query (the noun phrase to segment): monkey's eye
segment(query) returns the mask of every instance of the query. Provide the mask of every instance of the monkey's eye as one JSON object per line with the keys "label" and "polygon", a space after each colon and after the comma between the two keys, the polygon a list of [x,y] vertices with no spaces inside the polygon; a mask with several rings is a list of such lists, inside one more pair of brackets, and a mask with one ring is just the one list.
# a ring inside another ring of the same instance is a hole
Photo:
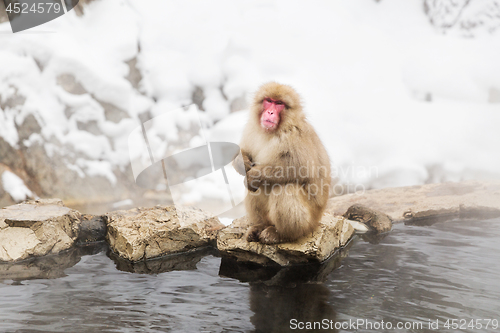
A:
{"label": "monkey's eye", "polygon": [[269,103],[272,103],[272,100],[269,98],[265,98],[264,100]]}
{"label": "monkey's eye", "polygon": [[276,104],[279,105],[283,105],[285,104],[281,101],[277,101]]}

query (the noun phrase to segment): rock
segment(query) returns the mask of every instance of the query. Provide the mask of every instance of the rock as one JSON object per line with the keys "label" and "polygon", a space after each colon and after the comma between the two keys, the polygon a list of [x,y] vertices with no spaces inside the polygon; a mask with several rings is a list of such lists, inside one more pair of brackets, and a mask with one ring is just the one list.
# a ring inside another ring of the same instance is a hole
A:
{"label": "rock", "polygon": [[363,234],[368,232],[372,230],[366,224],[356,221],[348,219],[347,220],[351,225],[354,229],[357,234]]}
{"label": "rock", "polygon": [[78,243],[86,243],[104,241],[106,237],[107,232],[106,221],[105,217],[101,216],[97,216],[86,214],[82,214],[80,228],[77,240]]}
{"label": "rock", "polygon": [[87,92],[86,90],[81,84],[75,77],[74,75],[70,74],[62,74],[58,76],[56,80],[57,84],[61,86],[64,90],[72,94],[79,95],[86,94]]}
{"label": "rock", "polygon": [[19,139],[21,142],[28,139],[34,133],[41,133],[41,129],[42,129],[35,117],[31,114],[30,114],[26,116],[27,117],[23,120],[22,124],[17,127],[18,135],[19,135]]}
{"label": "rock", "polygon": [[461,218],[491,218],[500,216],[500,181],[490,182],[465,181],[457,184],[452,182],[406,187],[373,190],[336,197],[329,200],[327,211],[335,215],[343,214],[349,207],[355,204],[360,204],[388,215],[394,222],[403,221],[407,223],[419,223],[427,220]]}
{"label": "rock", "polygon": [[130,118],[130,117],[126,111],[110,103],[106,102],[96,99],[99,104],[103,107],[106,119],[112,122],[117,123],[126,118]]}
{"label": "rock", "polygon": [[96,136],[104,135],[104,133],[100,130],[98,122],[94,120],[88,120],[84,122],[80,121],[76,121],[76,123],[78,130],[88,132]]}
{"label": "rock", "polygon": [[[7,167],[1,163],[0,164],[0,208],[12,205],[16,203],[9,193],[4,190],[4,188],[2,180],[2,176],[5,171],[10,171],[8,167]],[[2,141],[0,137],[0,151],[2,148]],[[0,158],[1,160],[1,155]]]}
{"label": "rock", "polygon": [[492,32],[498,29],[500,21],[499,13],[500,9],[496,1],[484,1],[481,7],[470,5],[470,1],[463,0],[461,1],[445,1],[425,0],[422,1],[424,12],[431,24],[443,34],[452,29],[463,36],[471,38],[485,31]]}
{"label": "rock", "polygon": [[[28,189],[35,193],[42,193],[40,186],[27,171],[25,168],[25,158],[21,150],[17,148],[15,149],[7,142],[0,137],[0,176],[5,171],[10,171],[23,180]],[[18,203],[8,195],[5,196],[0,193],[0,208],[3,207]],[[43,163],[40,163],[40,168],[43,168]]]}
{"label": "rock", "polygon": [[[145,191],[138,186],[130,183],[129,167],[123,170],[117,169],[112,170],[112,174],[117,178],[114,184],[109,178],[102,175],[96,175],[90,176],[86,174],[86,167],[81,166],[79,171],[69,168],[68,165],[77,165],[78,159],[84,157],[78,153],[69,153],[68,147],[63,147],[54,139],[50,144],[54,150],[51,156],[47,154],[44,143],[35,142],[28,147],[22,146],[18,156],[11,157],[20,159],[25,162],[20,171],[11,167],[19,177],[23,179],[30,190],[39,195],[62,198],[68,206],[73,206],[83,202],[94,205],[118,201],[140,194]],[[23,174],[29,175],[24,178]]]}
{"label": "rock", "polygon": [[193,89],[192,97],[191,97],[193,102],[198,108],[200,110],[204,110],[203,106],[203,102],[205,99],[205,97],[204,92],[202,88],[198,86],[195,86],[194,91]]}
{"label": "rock", "polygon": [[270,265],[277,264],[281,266],[286,266],[301,263],[322,262],[329,258],[338,249],[346,244],[353,234],[354,231],[351,225],[342,217],[335,217],[330,214],[325,214],[320,222],[320,226],[314,231],[312,235],[304,237],[294,242],[284,243],[273,245],[267,245],[257,242],[248,242],[242,238],[244,233],[248,227],[248,221],[246,217],[235,220],[232,224],[221,231],[217,239],[217,247],[222,254],[235,258],[239,261],[248,261],[263,265]]}
{"label": "rock", "polygon": [[[17,138],[14,134],[9,136],[10,140],[0,137],[0,169],[4,168],[12,172],[22,179],[28,189],[37,196],[64,198],[66,203],[113,202],[134,197],[139,198],[144,190],[137,186],[131,174],[130,166],[119,167],[113,161],[93,156],[79,149],[77,144],[62,142],[57,138],[46,133],[47,119],[36,115],[36,112],[28,111],[17,116],[13,130],[17,132]],[[100,100],[90,94],[73,74],[65,73],[57,76],[56,81],[62,89],[73,95],[89,95],[85,97],[74,97],[78,99],[91,100],[94,108],[98,102],[102,107],[106,120],[118,123],[125,118],[129,118],[129,123],[133,121],[125,110]],[[109,143],[102,141],[104,149],[121,150],[115,146],[117,136],[123,135],[115,131],[111,134],[103,136],[100,126],[103,120],[102,114],[94,114],[90,117],[73,116],[79,109],[67,101],[62,101],[66,105],[64,113],[70,124],[75,123],[78,129],[101,140],[105,137]],[[0,115],[9,110],[21,110],[27,102],[26,96],[14,86],[10,87],[7,96],[0,96]],[[12,199],[2,190],[0,194],[0,207],[11,205],[19,202],[19,199]],[[109,168],[107,174],[94,172],[96,164],[100,164],[104,167]],[[123,129],[128,124],[124,123],[118,126]],[[151,205],[158,202],[147,203]]]}
{"label": "rock", "polygon": [[364,223],[370,227],[370,228],[378,233],[389,232],[392,228],[392,222],[389,216],[383,213],[369,208],[358,204],[356,204],[348,208],[348,210],[342,215],[347,219],[356,221]]}
{"label": "rock", "polygon": [[19,204],[6,207],[0,211],[0,261],[13,261],[20,260],[35,256],[42,256],[48,254],[56,254],[71,247],[76,239],[79,232],[80,222],[80,213],[63,206],[59,199],[49,199],[47,200],[32,200]]}
{"label": "rock", "polygon": [[134,261],[159,257],[169,254],[182,252],[214,243],[218,232],[224,225],[220,223],[218,219],[196,208],[177,208],[173,206],[157,206],[153,208],[138,208],[107,213],[107,239],[112,250],[124,259]]}
{"label": "rock", "polygon": [[28,228],[6,228],[1,230],[0,231],[0,244],[3,244],[0,248],[0,260],[5,261],[13,261],[27,258],[29,255],[34,254],[34,248],[41,243],[39,239],[35,235],[34,231]]}
{"label": "rock", "polygon": [[140,82],[142,81],[142,75],[140,71],[137,67],[137,57],[135,57],[125,62],[128,66],[129,68],[129,72],[127,76],[125,77],[132,85],[136,90],[139,90],[140,86]]}

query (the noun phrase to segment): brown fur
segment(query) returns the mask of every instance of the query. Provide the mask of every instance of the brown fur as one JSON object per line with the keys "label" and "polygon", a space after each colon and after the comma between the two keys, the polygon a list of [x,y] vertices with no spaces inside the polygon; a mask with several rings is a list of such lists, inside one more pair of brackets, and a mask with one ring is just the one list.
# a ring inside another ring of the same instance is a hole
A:
{"label": "brown fur", "polygon": [[[250,119],[244,131],[240,146],[242,150],[249,190],[245,202],[251,225],[246,235],[247,240],[271,244],[295,240],[312,232],[318,225],[327,203],[330,184],[330,162],[326,151],[315,131],[307,121],[303,112],[300,97],[291,86],[270,82],[260,87],[255,96],[251,109]],[[260,116],[263,111],[263,101],[266,97],[281,101],[286,105],[281,114],[279,125],[275,131],[268,131],[260,126]],[[238,170],[242,175],[244,170]],[[299,172],[304,169],[308,172]]]}

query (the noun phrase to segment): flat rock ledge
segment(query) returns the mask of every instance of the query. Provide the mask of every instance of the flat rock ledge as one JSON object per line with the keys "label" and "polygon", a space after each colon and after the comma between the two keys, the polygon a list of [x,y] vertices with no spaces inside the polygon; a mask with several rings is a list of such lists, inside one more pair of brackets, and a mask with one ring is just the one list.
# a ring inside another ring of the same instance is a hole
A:
{"label": "flat rock ledge", "polygon": [[73,246],[77,238],[80,226],[80,213],[64,206],[61,200],[57,199],[46,199],[44,200],[32,200],[19,204],[6,207],[0,210],[0,261],[16,261],[25,259],[29,257],[43,256],[50,254],[56,254]]}
{"label": "flat rock ledge", "polygon": [[[294,242],[267,246],[257,242],[248,242],[242,237],[248,226],[246,216],[236,220],[226,228],[217,218],[195,208],[180,208],[173,206],[159,206],[152,208],[139,208],[112,212],[102,216],[85,215],[64,206],[60,199],[33,200],[0,209],[0,262],[13,262],[58,253],[71,248],[76,244],[98,242],[106,239],[112,251],[120,258],[136,263],[142,260],[162,257],[171,254],[187,252],[207,246],[216,246],[225,257],[242,262],[255,263],[266,266],[291,266],[295,264],[323,262],[334,254],[336,250],[346,245],[354,232],[352,226],[342,215],[366,223],[379,232],[390,231],[390,221],[403,221],[407,224],[431,224],[438,221],[456,218],[494,218],[500,216],[500,181],[492,182],[467,181],[458,183],[445,183],[367,191],[329,199],[328,209],[315,233]],[[132,265],[133,270],[152,271],[158,270],[149,266]],[[157,268],[161,270],[175,269],[178,265],[173,258],[171,264]]]}
{"label": "flat rock ledge", "polygon": [[242,237],[248,227],[248,219],[244,217],[235,220],[232,224],[220,231],[217,240],[217,248],[222,254],[233,258],[242,262],[253,262],[262,265],[274,265],[287,266],[295,264],[299,264],[324,261],[333,255],[335,251],[347,244],[354,232],[352,226],[342,217],[329,214],[325,214],[320,222],[320,226],[309,236],[304,237],[294,242],[284,243],[273,245],[267,245],[256,242],[248,242]]}
{"label": "flat rock ledge", "polygon": [[336,197],[329,200],[327,211],[335,215],[342,215],[353,205],[361,205],[386,214],[395,222],[403,221],[408,224],[424,224],[428,221],[437,222],[435,221],[457,218],[492,218],[500,216],[500,181],[483,182],[477,181],[450,182],[417,186],[371,190]]}
{"label": "flat rock ledge", "polygon": [[135,208],[130,210],[116,211],[107,214],[107,239],[111,249],[120,257],[133,262],[141,260],[154,258],[176,253],[183,252],[215,243],[218,232],[225,226],[218,219],[196,208],[177,208],[173,206],[157,206],[153,208]]}

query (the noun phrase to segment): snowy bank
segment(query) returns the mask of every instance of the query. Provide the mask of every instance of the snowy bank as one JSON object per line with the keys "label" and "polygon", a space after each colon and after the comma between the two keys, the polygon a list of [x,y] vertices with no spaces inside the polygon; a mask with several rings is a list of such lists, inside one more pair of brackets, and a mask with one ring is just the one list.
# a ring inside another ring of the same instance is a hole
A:
{"label": "snowy bank", "polygon": [[[129,135],[143,123],[153,118],[148,136],[150,143],[156,147],[155,156],[165,156],[178,150],[177,142],[188,134],[192,118],[188,112],[201,109],[212,140],[238,142],[251,93],[263,82],[274,80],[293,85],[302,95],[308,117],[327,146],[340,185],[338,192],[470,179],[500,178],[500,155],[495,154],[500,138],[497,126],[500,122],[500,41],[495,17],[487,18],[494,1],[472,1],[459,11],[459,3],[385,0],[380,2],[369,0],[315,1],[308,5],[286,1],[134,1],[109,0],[90,2],[81,17],[74,11],[24,33],[10,34],[9,22],[0,23],[0,124],[0,160],[27,185],[26,190],[10,193],[3,202],[17,201],[32,192],[40,196],[55,196],[73,200],[115,201],[145,199],[145,192],[135,185],[130,166],[131,159],[149,159],[149,151],[141,146],[130,146]],[[187,107],[176,118],[161,121],[154,118],[179,107]],[[170,197],[148,195],[161,203]],[[203,195],[192,195],[197,200],[204,200]],[[298,19],[302,24],[289,24]]]}

